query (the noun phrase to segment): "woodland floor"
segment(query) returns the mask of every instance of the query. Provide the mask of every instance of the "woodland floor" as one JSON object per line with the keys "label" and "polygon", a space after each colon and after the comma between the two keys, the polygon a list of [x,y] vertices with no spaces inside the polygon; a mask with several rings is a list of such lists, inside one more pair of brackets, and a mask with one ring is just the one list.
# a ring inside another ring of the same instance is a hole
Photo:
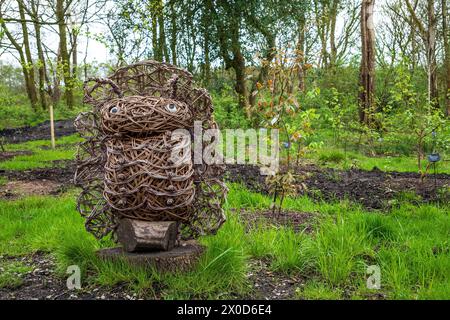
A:
{"label": "woodland floor", "polygon": [[[299,177],[298,184],[303,183],[307,187],[305,191],[298,185],[298,195],[305,194],[312,198],[320,200],[342,200],[347,199],[361,204],[368,209],[386,209],[397,199],[405,194],[416,195],[416,200],[423,202],[448,201],[449,194],[440,195],[438,191],[441,187],[450,185],[450,174],[444,174],[430,175],[422,180],[420,174],[408,172],[385,172],[378,170],[367,171],[356,169],[347,171],[322,167],[315,165],[296,166],[295,170]],[[73,161],[54,161],[54,166],[47,168],[39,168],[20,171],[16,170],[0,170],[0,177],[4,177],[10,182],[0,186],[0,198],[10,199],[20,195],[41,194],[47,190],[47,194],[57,194],[66,190],[73,185],[72,181],[74,174],[75,166]],[[241,183],[252,191],[267,194],[268,188],[265,182],[265,176],[260,176],[259,167],[248,165],[228,165],[226,170],[225,177],[227,181]]]}
{"label": "woodland floor", "polygon": [[[404,172],[384,172],[375,168],[370,171],[355,169],[347,171],[322,167],[314,164],[303,164],[296,167],[298,195],[305,195],[316,201],[348,201],[360,204],[367,212],[387,210],[406,197],[412,203],[446,203],[450,202],[449,193],[439,193],[443,186],[450,186],[450,174],[429,175],[423,180],[418,173]],[[108,287],[91,285],[75,292],[67,290],[64,278],[56,272],[55,258],[47,252],[39,251],[27,255],[11,256],[0,254],[0,271],[3,264],[12,265],[17,263],[21,265],[21,271],[12,274],[18,280],[11,285],[0,286],[0,299],[138,299],[143,297],[129,290],[126,283],[121,283]],[[53,160],[48,167],[19,170],[0,169],[0,200],[9,201],[32,196],[61,195],[74,187],[72,181],[75,168],[73,160]],[[281,272],[273,269],[266,257],[256,258],[252,257],[249,261],[245,277],[250,288],[245,294],[238,292],[230,296],[237,298],[262,299],[296,299],[296,293],[307,281],[304,274]],[[317,226],[316,213],[291,210],[284,210],[279,215],[269,210],[248,210],[241,208],[230,208],[231,212],[238,213],[248,231],[260,224],[275,226],[287,226],[297,233],[311,234]],[[247,165],[228,165],[224,176],[228,182],[243,184],[249,191],[267,195],[268,189],[264,176],[259,175],[259,167]],[[0,134],[8,143],[47,139],[48,124],[44,123],[40,126],[3,130]],[[0,151],[0,163],[18,156],[31,155],[33,151],[28,150]],[[70,135],[75,131],[70,121],[58,121],[57,126],[58,136]],[[365,299],[381,299],[386,298],[383,293],[365,295]],[[152,298],[159,298],[160,290],[156,287]],[[351,294],[344,291],[340,298],[350,298]]]}
{"label": "woodland floor", "polygon": [[[347,198],[359,202],[369,209],[380,209],[390,205],[390,201],[395,200],[398,194],[407,191],[413,192],[425,201],[441,201],[434,192],[434,178],[420,182],[420,176],[412,173],[386,173],[378,171],[367,172],[358,170],[347,172],[309,165],[297,168],[300,173],[308,172],[308,177],[303,181],[308,187],[307,194],[327,200]],[[38,251],[30,256],[20,257],[2,257],[2,259],[17,259],[30,268],[30,271],[22,275],[21,285],[16,288],[0,288],[0,299],[140,299],[136,294],[127,290],[125,284],[116,285],[112,288],[91,286],[75,293],[68,290],[64,281],[54,272],[55,262],[51,255]],[[57,195],[63,193],[72,186],[71,180],[73,176],[74,166],[70,160],[61,165],[60,161],[55,167],[21,171],[3,170],[0,175],[9,181],[0,186],[0,198],[10,200],[33,195]],[[260,299],[291,299],[295,297],[295,290],[305,282],[300,275],[290,275],[270,269],[268,260],[262,259],[250,259],[247,277],[252,288],[249,295],[242,296],[236,293],[236,298]],[[315,225],[314,214],[291,211],[273,215],[272,210],[248,211],[241,209],[240,214],[249,227],[262,223],[292,227],[296,231],[311,232]],[[267,188],[263,177],[259,176],[259,168],[251,166],[229,166],[227,170],[227,180],[245,184],[250,190],[265,193]],[[437,186],[450,185],[450,175],[440,174],[437,178]],[[366,298],[377,299],[384,298],[382,294],[374,295]]]}

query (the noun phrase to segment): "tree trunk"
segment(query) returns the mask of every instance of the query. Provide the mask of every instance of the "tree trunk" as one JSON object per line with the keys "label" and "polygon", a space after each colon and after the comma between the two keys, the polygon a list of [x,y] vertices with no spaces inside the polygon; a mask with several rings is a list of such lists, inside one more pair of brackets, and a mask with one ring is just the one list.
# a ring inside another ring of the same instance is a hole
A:
{"label": "tree trunk", "polygon": [[205,84],[208,84],[210,79],[210,72],[211,68],[210,57],[210,30],[209,28],[211,12],[211,6],[213,5],[211,0],[207,0],[205,3],[205,8],[203,12],[202,20],[203,38],[204,65],[203,66],[203,80]]}
{"label": "tree trunk", "polygon": [[[85,53],[83,61],[84,81],[85,79],[85,82],[88,78],[88,66],[87,59],[89,50],[89,40],[90,36],[87,36],[86,39],[86,44]],[[87,26],[87,34],[89,34],[89,26]]]}
{"label": "tree trunk", "polygon": [[34,84],[34,82],[31,82],[28,70],[25,56],[21,46],[15,39],[9,31],[5,23],[2,19],[1,10],[0,13],[0,23],[4,32],[8,39],[12,44],[18,53],[19,55],[19,59],[22,69],[22,73],[23,73],[26,91],[30,103],[34,110],[36,109],[36,102],[33,98],[32,92]]}
{"label": "tree trunk", "polygon": [[177,63],[177,51],[176,53],[177,48],[176,43],[177,45],[177,31],[178,33],[177,24],[177,19],[176,12],[174,4],[174,0],[170,2],[171,18],[171,43],[170,41],[171,46],[172,64],[176,65]]}
{"label": "tree trunk", "polygon": [[152,0],[151,14],[152,16],[152,42],[153,56],[155,60],[160,61],[162,60],[162,52],[160,51],[160,47],[158,41],[158,33],[157,29],[158,25],[157,20],[157,2],[154,0]]}
{"label": "tree trunk", "polygon": [[38,102],[36,87],[35,84],[35,77],[34,66],[32,58],[29,40],[29,34],[26,21],[24,5],[22,1],[17,1],[21,22],[22,33],[23,39],[23,45],[25,57],[26,59],[25,63],[25,67],[28,72],[28,80],[25,80],[29,83],[27,85],[29,92],[30,102],[35,109]]}
{"label": "tree trunk", "polygon": [[[41,37],[41,32],[40,25],[37,20],[35,20],[34,24],[36,43],[38,54],[39,61],[38,62],[39,84],[39,94],[40,98],[41,106],[43,110],[47,110],[48,105],[47,104],[47,99],[45,90],[46,78],[47,76],[46,71],[46,67],[45,58],[42,46]],[[34,19],[37,19],[35,16]]]}
{"label": "tree trunk", "polygon": [[[247,102],[247,94],[245,70],[245,59],[241,51],[241,47],[239,35],[240,27],[240,21],[235,16],[237,13],[234,9],[229,14],[234,16],[230,19],[230,25],[228,29],[225,29],[213,5],[211,11],[214,20],[217,24],[219,47],[220,53],[224,61],[226,69],[231,68],[235,71],[236,81],[235,90],[238,96],[239,106],[246,111],[248,117],[249,115],[249,110]],[[233,7],[227,7],[227,9],[231,9]],[[229,55],[231,50],[232,56]]]}
{"label": "tree trunk", "polygon": [[328,61],[329,55],[327,49],[327,41],[328,25],[325,21],[327,18],[325,4],[318,0],[314,0],[313,7],[314,5],[314,12],[317,31],[318,37],[320,41],[321,46],[319,58],[319,66],[322,68],[326,68],[328,65]]}
{"label": "tree trunk", "polygon": [[60,52],[60,61],[62,65],[63,75],[65,90],[65,97],[66,103],[69,108],[73,108],[74,104],[73,85],[74,87],[73,79],[71,73],[71,66],[70,57],[67,44],[67,26],[65,16],[64,0],[56,0],[56,17],[58,21],[59,40],[60,40],[59,46]]}
{"label": "tree trunk", "polygon": [[267,49],[264,59],[266,63],[262,65],[258,76],[256,80],[256,81],[253,82],[251,90],[249,96],[249,102],[250,106],[254,106],[256,102],[256,97],[257,96],[252,93],[257,89],[257,83],[263,83],[267,77],[267,75],[269,71],[269,64],[273,59],[275,57],[276,51],[275,49],[276,45],[275,40],[275,36],[270,36],[267,40],[267,46],[266,51]]}
{"label": "tree trunk", "polygon": [[374,82],[375,78],[375,33],[373,19],[374,6],[375,0],[363,0],[361,10],[361,30],[362,52],[360,71],[360,82],[359,105],[359,114],[360,122],[370,125],[371,121],[371,115],[374,110],[374,92],[375,86]]}
{"label": "tree trunk", "polygon": [[75,29],[73,29],[72,32],[72,73],[71,73],[74,79],[76,79],[78,75],[78,31]]}
{"label": "tree trunk", "polygon": [[236,81],[235,90],[238,95],[239,106],[246,111],[248,117],[249,113],[247,101],[247,90],[246,86],[245,65],[245,61],[244,57],[241,52],[240,47],[235,49],[233,53],[234,57],[232,64],[236,77]]}
{"label": "tree trunk", "polygon": [[445,60],[444,61],[446,73],[445,101],[446,103],[446,115],[450,118],[450,40],[449,42],[450,35],[448,27],[448,9],[447,0],[442,0],[442,24],[443,40]]}
{"label": "tree trunk", "polygon": [[300,92],[305,92],[306,89],[305,84],[305,71],[303,67],[305,60],[305,36],[306,20],[304,12],[302,12],[300,18],[298,22],[298,33],[297,52],[299,61],[298,76],[298,88]]}
{"label": "tree trunk", "polygon": [[164,58],[164,61],[169,62],[169,56],[167,48],[165,32],[164,21],[164,5],[162,0],[159,0],[158,7],[158,15],[159,35],[159,45],[161,54],[161,58]]}
{"label": "tree trunk", "polygon": [[205,84],[208,84],[210,80],[211,68],[209,47],[210,47],[209,39],[209,35],[206,31],[204,38],[204,58],[203,75],[203,79]]}
{"label": "tree trunk", "polygon": [[330,57],[329,66],[332,71],[334,71],[336,66],[337,58],[336,36],[336,22],[338,10],[339,0],[334,0],[332,4],[332,5],[330,13]]}
{"label": "tree trunk", "polygon": [[427,49],[428,79],[428,83],[429,101],[433,106],[438,107],[439,105],[438,89],[437,82],[437,74],[436,51],[436,26],[437,22],[435,14],[434,5],[434,0],[428,0],[427,5],[428,16]]}

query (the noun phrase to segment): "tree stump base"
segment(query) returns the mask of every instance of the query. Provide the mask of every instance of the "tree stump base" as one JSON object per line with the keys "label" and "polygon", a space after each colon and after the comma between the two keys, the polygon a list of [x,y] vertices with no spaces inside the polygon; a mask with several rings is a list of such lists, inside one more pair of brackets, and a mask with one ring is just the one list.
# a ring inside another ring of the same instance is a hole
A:
{"label": "tree stump base", "polygon": [[169,251],[136,252],[128,252],[122,247],[99,249],[96,254],[101,258],[107,260],[115,260],[124,259],[133,265],[151,268],[155,268],[157,271],[162,272],[188,271],[194,268],[205,249],[206,248],[195,241],[186,241],[188,242],[183,242]]}

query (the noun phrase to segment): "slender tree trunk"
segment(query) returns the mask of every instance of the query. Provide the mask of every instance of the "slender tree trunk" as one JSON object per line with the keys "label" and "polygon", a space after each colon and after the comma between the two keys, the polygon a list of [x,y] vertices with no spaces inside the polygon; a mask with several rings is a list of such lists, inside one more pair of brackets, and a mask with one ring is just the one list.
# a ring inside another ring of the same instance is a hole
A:
{"label": "slender tree trunk", "polygon": [[78,31],[73,29],[72,32],[72,73],[71,73],[74,79],[76,79],[78,76]]}
{"label": "slender tree trunk", "polygon": [[152,27],[152,43],[153,53],[154,59],[158,61],[162,61],[162,54],[158,41],[158,29],[157,31],[158,25],[157,21],[158,15],[157,11],[158,9],[157,2],[154,0],[152,0],[151,5],[151,11],[152,19],[151,17]]}
{"label": "slender tree trunk", "polygon": [[273,59],[274,58],[276,53],[275,49],[276,45],[275,41],[275,37],[276,36],[272,35],[267,39],[267,44],[266,53],[264,59],[266,63],[261,66],[260,71],[256,80],[256,81],[253,82],[252,87],[250,91],[249,98],[249,102],[250,106],[254,106],[256,102],[256,97],[257,96],[252,93],[257,89],[257,82],[262,83],[267,77],[269,70],[269,64]]}
{"label": "slender tree trunk", "polygon": [[321,46],[319,60],[319,66],[322,68],[327,68],[329,64],[329,54],[327,50],[327,43],[328,29],[329,25],[326,20],[328,15],[327,8],[327,4],[320,0],[314,0],[313,2],[315,19],[318,36]]}
{"label": "slender tree trunk", "polygon": [[24,5],[22,1],[17,1],[21,21],[21,25],[23,40],[23,45],[25,57],[25,67],[28,72],[28,84],[27,86],[29,90],[29,95],[32,106],[35,108],[38,102],[37,93],[35,83],[35,76],[34,67],[29,40],[29,34],[26,19]]}
{"label": "slender tree trunk", "polygon": [[88,34],[86,38],[86,45],[84,57],[83,62],[84,80],[87,80],[88,78],[88,65],[87,61],[89,45],[90,36],[89,35],[89,26],[87,26],[87,34]]}
{"label": "slender tree trunk", "polygon": [[428,16],[427,49],[428,73],[428,84],[429,100],[432,105],[438,107],[439,105],[438,89],[437,82],[437,73],[436,50],[436,28],[437,22],[435,14],[434,4],[434,0],[428,0],[427,5]]}
{"label": "slender tree trunk", "polygon": [[203,38],[203,50],[204,56],[203,73],[203,77],[204,83],[208,84],[211,77],[211,73],[210,50],[210,28],[209,28],[211,12],[212,2],[211,0],[207,0],[205,3],[205,8],[203,12],[202,20]]}
{"label": "slender tree trunk", "polygon": [[171,37],[170,41],[171,49],[172,60],[172,64],[176,65],[177,63],[177,31],[178,33],[177,24],[177,19],[176,12],[174,4],[174,1],[170,1],[171,21]]}
{"label": "slender tree trunk", "polygon": [[63,75],[65,90],[65,97],[66,103],[69,108],[73,108],[74,104],[73,85],[74,87],[73,79],[71,73],[70,58],[67,43],[67,26],[65,16],[64,0],[56,0],[56,17],[58,21],[58,26],[60,45],[59,43],[60,55],[60,61],[62,65]]}
{"label": "slender tree trunk", "polygon": [[336,24],[339,1],[340,0],[333,0],[330,13],[330,64],[329,66],[332,71],[336,70],[335,69],[337,57],[336,36]]}
{"label": "slender tree trunk", "polygon": [[24,77],[25,87],[28,98],[33,109],[36,110],[36,101],[35,97],[33,97],[32,93],[33,87],[35,91],[34,82],[35,81],[31,81],[28,69],[27,64],[26,58],[21,45],[15,39],[8,29],[3,19],[2,15],[0,10],[0,23],[5,34],[8,39],[14,47],[19,55],[19,60],[22,68],[22,72]]}
{"label": "slender tree trunk", "polygon": [[299,61],[298,68],[298,87],[300,92],[305,92],[305,71],[303,67],[305,60],[305,36],[306,20],[304,12],[302,12],[298,22],[298,34],[297,51]]}
{"label": "slender tree trunk", "polygon": [[211,76],[211,72],[210,53],[210,47],[209,34],[205,32],[204,41],[204,57],[203,78],[205,83],[208,84],[210,80]]}
{"label": "slender tree trunk", "polygon": [[236,79],[236,84],[235,89],[238,96],[239,103],[240,107],[246,111],[249,117],[249,112],[248,108],[247,99],[246,76],[245,73],[245,60],[242,54],[239,46],[233,50],[234,58],[232,64],[235,71]]}
{"label": "slender tree trunk", "polygon": [[362,53],[360,72],[359,114],[360,122],[370,125],[371,121],[371,115],[374,110],[375,68],[375,33],[373,19],[374,6],[375,0],[363,0],[361,10],[361,31]]}
{"label": "slender tree trunk", "polygon": [[[57,65],[53,71],[53,93],[51,96],[53,105],[58,105],[60,101],[61,97],[61,90],[60,85],[61,79],[60,74],[58,70],[58,66]],[[60,55],[60,50],[58,50],[57,58],[56,60],[58,64],[61,58]]]}
{"label": "slender tree trunk", "polygon": [[47,74],[46,73],[46,67],[45,58],[42,46],[41,37],[41,30],[40,25],[37,20],[37,14],[34,18],[34,27],[35,31],[36,43],[38,54],[39,61],[38,62],[39,84],[39,91],[41,106],[43,110],[47,110],[48,105],[47,104],[47,100],[45,88]]}
{"label": "slender tree trunk", "polygon": [[[245,59],[242,53],[239,35],[240,25],[239,20],[234,17],[231,21],[231,25],[228,30],[225,29],[216,11],[214,6],[211,6],[211,12],[217,25],[219,46],[220,53],[224,61],[226,69],[232,68],[235,72],[236,80],[235,90],[238,96],[239,105],[247,114],[249,117],[249,110],[248,106],[245,69]],[[232,10],[229,14],[236,15],[236,11]],[[232,55],[230,57],[230,51]]]}
{"label": "slender tree trunk", "polygon": [[445,60],[446,78],[445,96],[446,108],[446,114],[449,118],[450,114],[450,42],[449,37],[450,39],[450,34],[448,28],[448,9],[447,0],[442,0],[442,24],[443,40]]}
{"label": "slender tree trunk", "polygon": [[164,22],[164,5],[162,0],[159,0],[158,7],[158,15],[159,35],[159,45],[161,54],[161,58],[164,58],[165,62],[169,62],[169,56],[166,41],[165,31]]}

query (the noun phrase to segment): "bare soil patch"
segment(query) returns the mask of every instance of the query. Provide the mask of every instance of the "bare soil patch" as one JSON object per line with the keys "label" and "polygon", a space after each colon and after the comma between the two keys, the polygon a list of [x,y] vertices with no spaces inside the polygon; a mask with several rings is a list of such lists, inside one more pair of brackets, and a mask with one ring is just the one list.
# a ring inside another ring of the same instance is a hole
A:
{"label": "bare soil patch", "polygon": [[36,180],[28,181],[16,180],[14,181],[10,181],[0,187],[0,198],[12,200],[17,198],[34,195],[55,195],[62,192],[64,190],[63,185],[54,181],[48,180]]}

